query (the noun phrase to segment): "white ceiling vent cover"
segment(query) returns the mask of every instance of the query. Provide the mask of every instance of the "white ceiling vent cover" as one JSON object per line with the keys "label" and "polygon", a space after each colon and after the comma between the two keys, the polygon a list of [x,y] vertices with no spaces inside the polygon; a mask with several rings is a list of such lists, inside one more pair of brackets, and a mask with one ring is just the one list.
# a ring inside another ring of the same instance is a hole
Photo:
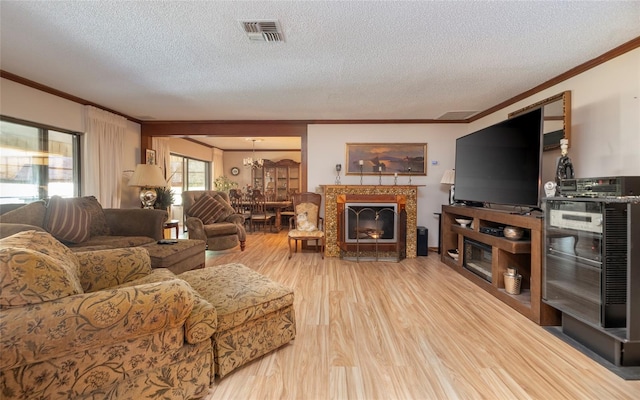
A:
{"label": "white ceiling vent cover", "polygon": [[284,37],[278,21],[276,20],[241,20],[240,23],[244,31],[251,41],[274,42],[284,42]]}

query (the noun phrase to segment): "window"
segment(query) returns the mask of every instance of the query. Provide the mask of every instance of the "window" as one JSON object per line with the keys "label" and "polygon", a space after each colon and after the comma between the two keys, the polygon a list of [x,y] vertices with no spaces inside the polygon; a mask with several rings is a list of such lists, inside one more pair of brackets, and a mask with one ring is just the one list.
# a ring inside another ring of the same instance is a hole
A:
{"label": "window", "polygon": [[189,190],[210,190],[210,184],[209,174],[210,168],[210,162],[198,160],[173,154],[171,154],[170,161],[172,177],[171,178],[171,187],[175,194],[175,200],[174,205],[182,205],[182,191]]}
{"label": "window", "polygon": [[55,195],[66,197],[78,196],[80,192],[79,184],[80,180],[79,171],[79,134],[55,129],[36,124],[10,119],[3,117],[0,123],[0,203],[27,203],[40,199],[45,199]]}

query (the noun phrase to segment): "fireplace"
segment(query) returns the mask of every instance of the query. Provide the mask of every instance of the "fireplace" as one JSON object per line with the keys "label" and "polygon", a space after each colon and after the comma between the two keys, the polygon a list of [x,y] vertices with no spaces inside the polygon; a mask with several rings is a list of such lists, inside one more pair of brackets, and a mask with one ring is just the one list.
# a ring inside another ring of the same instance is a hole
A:
{"label": "fireplace", "polygon": [[[345,254],[353,254],[358,246],[361,252],[373,248],[377,245],[379,250],[384,249],[397,254],[399,247],[402,258],[416,258],[417,196],[418,186],[414,185],[321,185],[324,191],[325,217],[325,234],[326,240],[325,255],[329,257],[339,257]],[[396,204],[396,243],[347,243],[344,233],[345,215],[345,203],[384,204]]]}
{"label": "fireplace", "polygon": [[397,203],[345,203],[345,212],[344,237],[346,243],[395,243],[397,240],[397,225],[396,221],[397,209]]}
{"label": "fireplace", "polygon": [[354,194],[350,195],[338,195],[336,201],[337,229],[337,242],[340,257],[357,261],[370,260],[370,261],[389,260],[399,261],[406,258],[406,236],[407,216],[405,208],[406,196],[402,195],[368,194]]}
{"label": "fireplace", "polygon": [[465,268],[489,282],[492,282],[492,247],[486,244],[464,237],[464,243],[463,266]]}

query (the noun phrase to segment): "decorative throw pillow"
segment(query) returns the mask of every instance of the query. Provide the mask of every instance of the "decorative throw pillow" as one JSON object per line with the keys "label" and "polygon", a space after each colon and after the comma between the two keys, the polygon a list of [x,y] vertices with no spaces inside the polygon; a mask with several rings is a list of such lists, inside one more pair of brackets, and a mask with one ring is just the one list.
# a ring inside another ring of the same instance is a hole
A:
{"label": "decorative throw pillow", "polygon": [[0,308],[6,308],[40,303],[78,294],[83,293],[78,276],[78,261],[74,254],[49,234],[45,232],[25,231],[0,240]]}
{"label": "decorative throw pillow", "polygon": [[5,223],[25,224],[34,226],[43,227],[44,225],[46,209],[45,202],[40,200],[25,205],[16,209],[0,215],[0,222]]}
{"label": "decorative throw pillow", "polygon": [[106,236],[110,235],[110,231],[102,206],[94,196],[84,196],[86,197],[74,198],[74,204],[87,211],[90,215],[90,237],[99,236]]}
{"label": "decorative throw pillow", "polygon": [[198,218],[205,224],[211,224],[215,222],[218,215],[224,211],[224,205],[210,196],[206,195],[196,201],[193,205],[189,210],[188,215],[194,217]]}
{"label": "decorative throw pillow", "polygon": [[317,226],[318,218],[318,205],[311,203],[301,203],[296,205],[295,210],[297,216],[306,213],[306,219],[310,222]]}
{"label": "decorative throw pillow", "polygon": [[218,194],[217,193],[214,197],[217,201],[223,205],[223,210],[216,218],[215,216],[215,221],[218,222],[223,221],[230,216],[230,215],[235,214],[235,209],[222,197]]}
{"label": "decorative throw pillow", "polygon": [[308,214],[305,210],[305,212],[301,213],[296,216],[296,229],[302,231],[313,231],[317,230],[317,229],[316,225],[308,220]]}
{"label": "decorative throw pillow", "polygon": [[45,229],[58,240],[71,243],[81,243],[89,239],[91,218],[89,212],[75,204],[73,199],[64,199],[58,196],[53,196],[49,201],[47,209],[47,215]]}

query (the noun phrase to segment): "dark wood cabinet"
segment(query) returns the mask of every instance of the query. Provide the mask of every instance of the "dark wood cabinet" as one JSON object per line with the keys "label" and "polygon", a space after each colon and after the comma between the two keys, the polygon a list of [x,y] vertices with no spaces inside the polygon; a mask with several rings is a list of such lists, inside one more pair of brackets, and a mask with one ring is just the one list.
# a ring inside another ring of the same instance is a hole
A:
{"label": "dark wood cabinet", "polygon": [[[543,219],[539,216],[521,215],[512,214],[506,211],[454,205],[444,205],[442,209],[441,230],[441,242],[443,250],[441,254],[442,262],[536,323],[542,325],[558,325],[560,321],[560,314],[557,310],[542,302]],[[471,246],[471,241],[484,245],[492,255],[487,260],[487,269],[484,275],[464,266],[465,246]],[[515,268],[522,277],[521,293],[517,295],[509,294],[505,289],[504,274],[508,268]],[[483,232],[498,229],[506,226],[512,226],[522,228],[526,234],[519,240],[510,240],[504,237],[496,236]],[[455,221],[460,218],[472,219],[470,226],[464,227]],[[459,254],[457,260],[447,253],[456,248]]]}
{"label": "dark wood cabinet", "polygon": [[264,160],[263,168],[252,169],[252,185],[254,189],[258,189],[269,196],[278,201],[288,199],[290,194],[294,191],[300,192],[300,163],[289,159],[284,159],[276,162],[269,160]]}

